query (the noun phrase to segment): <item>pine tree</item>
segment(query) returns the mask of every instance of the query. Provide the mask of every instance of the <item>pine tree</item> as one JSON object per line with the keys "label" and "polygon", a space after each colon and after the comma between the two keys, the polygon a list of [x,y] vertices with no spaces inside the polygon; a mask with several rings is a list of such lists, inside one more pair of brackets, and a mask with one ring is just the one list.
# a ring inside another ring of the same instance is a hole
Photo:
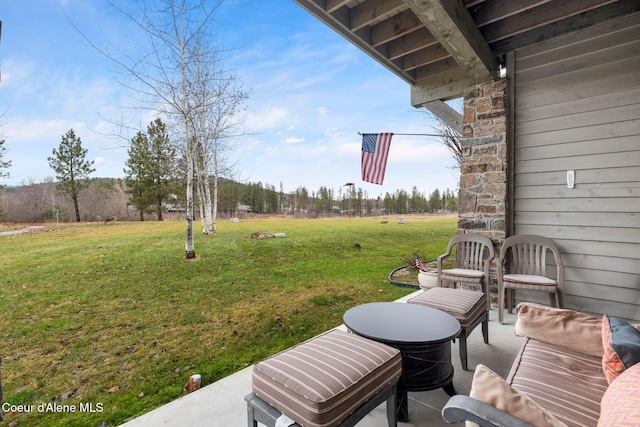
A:
{"label": "pine tree", "polygon": [[52,150],[53,157],[48,157],[50,167],[55,171],[58,182],[56,186],[58,190],[69,196],[73,201],[76,217],[76,221],[80,223],[80,214],[78,204],[78,198],[80,191],[88,186],[88,176],[96,170],[91,166],[95,163],[85,159],[88,150],[82,147],[80,138],[75,135],[73,129],[70,129],[62,138],[59,148]]}
{"label": "pine tree", "polygon": [[174,186],[176,172],[175,159],[176,155],[175,150],[171,145],[165,126],[161,119],[156,119],[147,127],[147,135],[140,131],[131,141],[131,145],[128,151],[129,156],[124,171],[126,175],[127,192],[131,197],[130,203],[139,210],[142,221],[144,213],[156,212],[158,220],[163,220],[163,205],[175,191]]}
{"label": "pine tree", "polygon": [[144,221],[144,213],[148,213],[152,212],[152,202],[153,204],[151,189],[153,182],[150,169],[150,163],[151,155],[149,141],[146,135],[140,131],[132,138],[128,153],[129,157],[125,164],[126,166],[124,170],[125,175],[126,193],[130,195],[129,205],[133,206],[140,212],[140,220]]}

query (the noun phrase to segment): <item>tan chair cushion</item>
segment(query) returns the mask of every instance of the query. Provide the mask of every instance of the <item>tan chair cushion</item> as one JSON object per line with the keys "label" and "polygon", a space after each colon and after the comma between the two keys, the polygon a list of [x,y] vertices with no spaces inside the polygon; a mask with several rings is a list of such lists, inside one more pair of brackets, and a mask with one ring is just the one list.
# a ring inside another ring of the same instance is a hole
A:
{"label": "tan chair cushion", "polygon": [[557,286],[557,281],[553,279],[548,277],[535,275],[515,274],[507,274],[503,276],[503,281],[506,282],[526,284],[540,286]]}
{"label": "tan chair cushion", "polygon": [[[526,395],[511,387],[502,378],[485,366],[481,364],[476,367],[469,396],[478,400],[482,401],[532,424],[537,427],[568,427]],[[475,425],[475,423],[470,423],[466,425]]]}
{"label": "tan chair cushion", "polygon": [[337,330],[332,330],[258,363],[254,366],[252,378],[252,387],[254,394],[296,422],[306,427],[324,427],[337,425],[370,398],[389,385],[397,381],[402,371],[401,355],[398,350],[380,343],[345,332]]}
{"label": "tan chair cushion", "polygon": [[448,269],[442,270],[442,274],[447,276],[451,276],[467,278],[472,279],[482,279],[484,276],[484,272],[478,270],[458,268],[453,269]]}
{"label": "tan chair cushion", "polygon": [[444,311],[456,318],[460,322],[462,329],[468,326],[486,311],[487,306],[486,297],[482,292],[460,289],[434,287],[407,301],[408,303],[424,305]]}

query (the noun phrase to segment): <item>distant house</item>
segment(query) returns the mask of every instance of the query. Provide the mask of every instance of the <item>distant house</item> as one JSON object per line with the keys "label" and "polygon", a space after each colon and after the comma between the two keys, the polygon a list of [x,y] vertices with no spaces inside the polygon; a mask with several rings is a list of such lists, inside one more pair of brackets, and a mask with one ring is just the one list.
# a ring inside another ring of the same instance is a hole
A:
{"label": "distant house", "polygon": [[251,211],[251,207],[250,205],[238,204],[237,207],[237,212],[240,213],[250,213]]}
{"label": "distant house", "polygon": [[183,213],[187,210],[183,207],[178,205],[169,204],[165,204],[164,207],[165,211],[169,213]]}

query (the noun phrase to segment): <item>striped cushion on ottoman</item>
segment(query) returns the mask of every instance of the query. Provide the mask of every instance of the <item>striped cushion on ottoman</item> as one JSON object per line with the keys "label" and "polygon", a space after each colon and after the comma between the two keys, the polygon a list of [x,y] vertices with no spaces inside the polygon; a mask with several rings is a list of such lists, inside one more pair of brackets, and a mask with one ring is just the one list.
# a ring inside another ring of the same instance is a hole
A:
{"label": "striped cushion on ottoman", "polygon": [[466,328],[487,310],[487,304],[485,294],[481,292],[468,290],[438,287],[434,287],[415,297],[409,300],[408,303],[424,305],[444,311],[457,319],[460,323],[462,328]]}
{"label": "striped cushion on ottoman", "polygon": [[397,382],[402,370],[401,356],[398,350],[377,342],[338,330],[333,330],[282,352],[256,364],[253,369],[252,384],[253,393],[261,399],[288,417],[304,427],[329,427],[336,426],[367,401],[382,390]]}

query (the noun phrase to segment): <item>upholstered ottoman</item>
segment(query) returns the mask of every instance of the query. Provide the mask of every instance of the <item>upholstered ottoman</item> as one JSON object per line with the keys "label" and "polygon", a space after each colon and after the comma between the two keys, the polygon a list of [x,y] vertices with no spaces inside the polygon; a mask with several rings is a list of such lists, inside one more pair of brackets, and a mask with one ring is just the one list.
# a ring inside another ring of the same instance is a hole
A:
{"label": "upholstered ottoman", "polygon": [[484,292],[461,289],[438,287],[434,287],[408,300],[408,303],[424,305],[430,307],[441,310],[453,316],[460,322],[461,328],[461,334],[458,336],[460,357],[463,370],[468,370],[467,343],[467,337],[477,325],[481,324],[484,342],[488,344],[488,299]]}
{"label": "upholstered ottoman", "polygon": [[398,350],[380,343],[339,330],[332,330],[275,355],[256,364],[253,369],[252,382],[252,393],[245,397],[248,405],[248,426],[255,427],[258,422],[274,427],[278,418],[291,420],[299,426],[316,427],[353,426],[368,413],[386,400],[389,426],[396,426],[396,385],[402,370],[401,354]]}

